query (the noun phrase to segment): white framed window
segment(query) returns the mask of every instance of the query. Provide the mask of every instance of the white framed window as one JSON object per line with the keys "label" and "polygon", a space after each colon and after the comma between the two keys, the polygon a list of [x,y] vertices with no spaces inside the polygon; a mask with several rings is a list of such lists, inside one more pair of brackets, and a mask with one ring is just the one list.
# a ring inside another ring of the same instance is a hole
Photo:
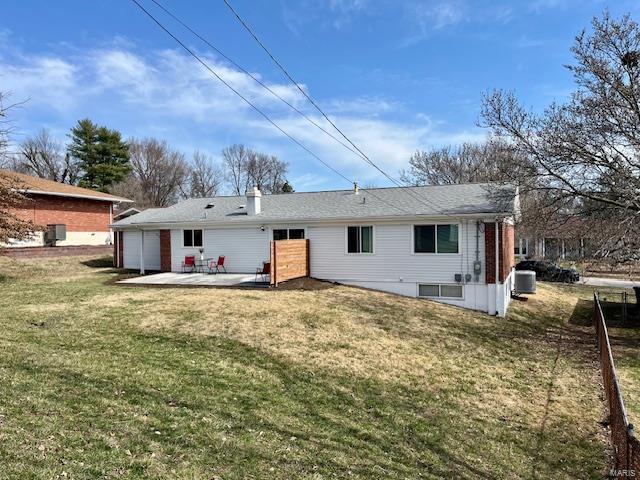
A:
{"label": "white framed window", "polygon": [[346,252],[349,254],[373,254],[373,245],[374,239],[373,226],[346,226]]}
{"label": "white framed window", "polygon": [[199,229],[184,229],[183,232],[183,247],[203,247],[203,230]]}
{"label": "white framed window", "polygon": [[283,228],[281,229],[273,229],[273,233],[272,235],[274,241],[283,240],[305,239],[305,228]]}
{"label": "white framed window", "polygon": [[528,255],[528,238],[524,239],[520,238],[515,241],[514,252],[515,255],[520,255],[524,256]]}
{"label": "white framed window", "polygon": [[445,298],[451,298],[462,299],[464,294],[462,285],[452,284],[418,284],[418,297]]}
{"label": "white framed window", "polygon": [[460,228],[459,224],[425,224],[421,225],[413,225],[413,253],[420,254],[458,254],[460,251]]}

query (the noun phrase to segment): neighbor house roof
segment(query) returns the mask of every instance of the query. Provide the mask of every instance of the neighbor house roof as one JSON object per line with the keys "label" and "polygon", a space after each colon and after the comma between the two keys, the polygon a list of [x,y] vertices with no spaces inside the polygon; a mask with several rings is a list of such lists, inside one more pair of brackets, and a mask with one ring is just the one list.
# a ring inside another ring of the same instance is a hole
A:
{"label": "neighbor house roof", "polygon": [[230,224],[255,223],[274,223],[292,221],[312,221],[396,217],[473,215],[477,214],[514,215],[517,209],[517,190],[509,185],[475,183],[439,186],[379,188],[362,190],[356,195],[353,190],[344,190],[263,195],[261,201],[261,213],[253,216],[247,215],[246,206],[247,199],[243,196],[229,196],[186,200],[166,208],[150,209],[115,223],[115,227],[156,224],[197,223],[226,223]]}
{"label": "neighbor house roof", "polygon": [[133,207],[131,207],[121,212],[117,213],[114,214],[114,220],[120,220],[137,214],[141,212],[143,210]]}
{"label": "neighbor house roof", "polygon": [[17,184],[16,187],[19,191],[26,193],[90,199],[117,203],[124,202],[130,203],[132,201],[128,199],[89,189],[79,187],[50,180],[32,176],[7,170],[0,169],[0,174],[15,180]]}

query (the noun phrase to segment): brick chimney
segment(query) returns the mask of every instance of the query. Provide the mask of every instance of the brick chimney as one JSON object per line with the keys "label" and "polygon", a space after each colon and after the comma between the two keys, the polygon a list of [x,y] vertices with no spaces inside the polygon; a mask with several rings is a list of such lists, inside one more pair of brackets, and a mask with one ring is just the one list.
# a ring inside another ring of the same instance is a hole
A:
{"label": "brick chimney", "polygon": [[246,198],[247,200],[246,205],[247,215],[252,216],[260,214],[261,210],[261,197],[262,195],[258,187],[254,186],[254,187],[246,192]]}

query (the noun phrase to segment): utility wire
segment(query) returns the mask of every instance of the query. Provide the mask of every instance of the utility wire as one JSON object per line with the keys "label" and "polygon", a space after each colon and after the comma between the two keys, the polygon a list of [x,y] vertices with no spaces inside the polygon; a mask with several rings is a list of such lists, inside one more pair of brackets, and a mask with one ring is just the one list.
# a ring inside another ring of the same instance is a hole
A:
{"label": "utility wire", "polygon": [[397,186],[403,188],[424,204],[432,208],[435,208],[437,212],[443,213],[438,206],[413,190],[411,186],[405,185],[394,178],[385,171],[374,162],[340,129],[313,99],[300,85],[277,59],[260,39],[250,26],[249,26],[232,5],[229,0],[222,0],[239,22],[278,67],[289,80],[315,108],[338,133],[360,154],[359,156]]}
{"label": "utility wire", "polygon": [[155,4],[169,16],[190,32],[208,46],[238,69],[251,78],[262,87],[305,119],[341,145],[356,155],[361,156],[358,152],[338,138],[315,121],[302,111],[285,99],[261,80],[249,71],[243,67],[227,55],[183,21],[173,13],[156,0],[150,0]]}
{"label": "utility wire", "polygon": [[[138,0],[131,0],[134,4],[168,35],[175,41],[190,55],[195,59],[222,83],[236,95],[240,98],[268,122],[293,142],[317,160],[326,167],[351,184],[351,180],[329,164],[281,127],[266,114],[226,81],[212,68],[167,28],[150,12],[140,4]],[[412,213],[385,200],[366,188],[361,190],[367,191],[375,198],[397,210],[407,214],[412,214]]]}

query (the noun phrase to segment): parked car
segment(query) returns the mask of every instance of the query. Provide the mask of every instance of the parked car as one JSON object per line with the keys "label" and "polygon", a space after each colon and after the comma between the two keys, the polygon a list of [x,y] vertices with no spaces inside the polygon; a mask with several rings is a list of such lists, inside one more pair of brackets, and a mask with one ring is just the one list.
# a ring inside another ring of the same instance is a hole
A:
{"label": "parked car", "polygon": [[569,268],[563,268],[551,262],[547,261],[523,260],[516,265],[516,270],[528,270],[536,272],[536,279],[544,281],[561,282],[565,282],[569,283],[578,282],[580,278],[579,272],[577,270]]}

